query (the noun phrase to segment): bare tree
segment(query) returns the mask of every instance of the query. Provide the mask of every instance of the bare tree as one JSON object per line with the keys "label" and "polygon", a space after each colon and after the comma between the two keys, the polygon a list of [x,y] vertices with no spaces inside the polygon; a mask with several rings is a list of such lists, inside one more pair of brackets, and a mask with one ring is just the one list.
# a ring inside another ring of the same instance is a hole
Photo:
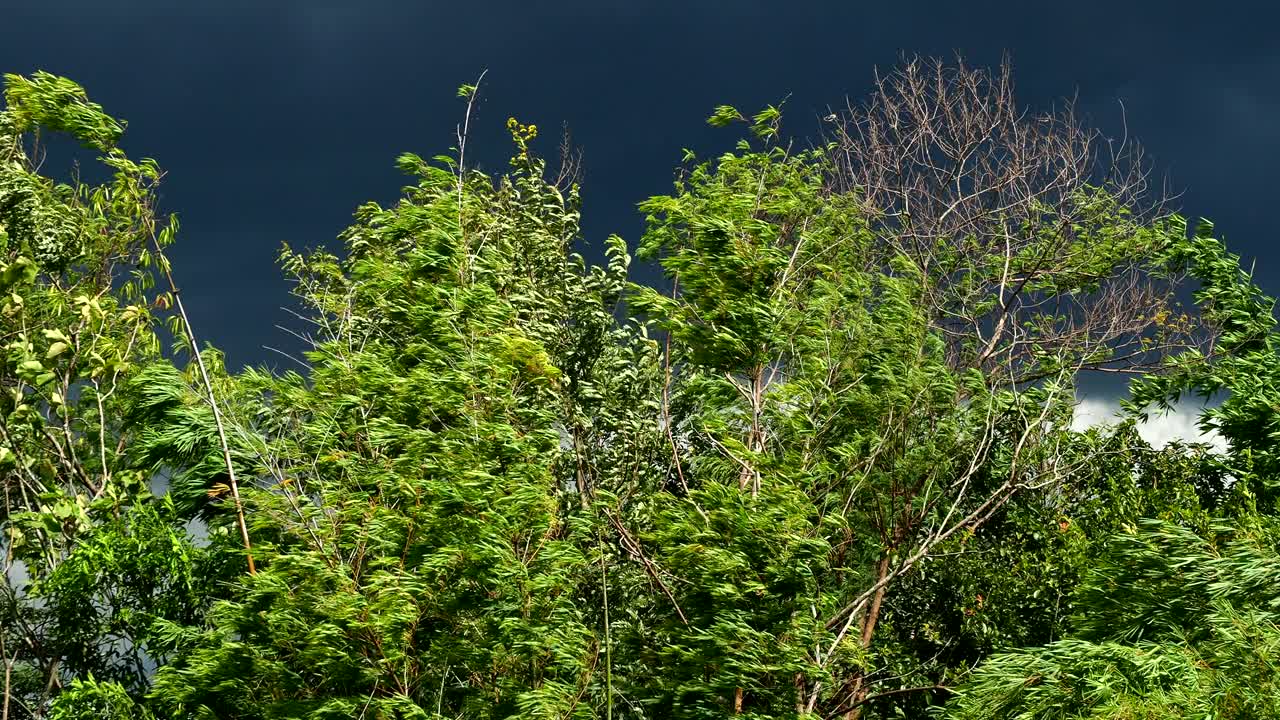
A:
{"label": "bare tree", "polygon": [[562,192],[568,192],[573,186],[581,183],[583,178],[583,168],[584,152],[581,147],[574,144],[567,122],[562,128],[562,133],[560,143],[558,147],[558,169],[550,184]]}
{"label": "bare tree", "polygon": [[894,256],[908,257],[925,275],[927,307],[937,328],[947,338],[950,362],[958,368],[977,367],[997,381],[1030,382],[1054,372],[1044,359],[1071,357],[1085,370],[1144,372],[1168,352],[1207,340],[1191,320],[1176,312],[1177,281],[1153,263],[1168,235],[1185,229],[1165,212],[1168,194],[1152,189],[1141,149],[1126,137],[1114,142],[1083,125],[1070,102],[1062,109],[1037,114],[1017,104],[1008,61],[995,72],[915,57],[877,80],[869,99],[828,117],[834,170],[828,191],[835,194],[854,194],[865,209],[874,243],[867,260],[882,267]]}

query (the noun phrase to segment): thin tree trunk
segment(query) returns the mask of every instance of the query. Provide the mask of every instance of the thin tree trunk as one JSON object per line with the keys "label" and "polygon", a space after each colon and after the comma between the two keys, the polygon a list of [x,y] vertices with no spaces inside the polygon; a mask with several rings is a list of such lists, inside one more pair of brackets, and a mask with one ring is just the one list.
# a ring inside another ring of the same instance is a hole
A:
{"label": "thin tree trunk", "polygon": [[613,691],[612,678],[611,629],[609,611],[608,580],[606,564],[606,557],[603,551],[603,541],[600,545],[601,553],[601,568],[603,601],[606,666],[606,720],[612,720]]}
{"label": "thin tree trunk", "polygon": [[[749,395],[748,399],[751,406],[751,426],[748,432],[747,447],[752,454],[758,455],[764,451],[763,410],[764,372],[763,365],[751,369]],[[753,499],[757,498],[761,488],[761,475],[752,458],[754,462],[744,463],[739,479],[740,490],[746,491],[749,487]]]}
{"label": "thin tree trunk", "polygon": [[[869,647],[874,633],[884,596],[888,586],[883,584],[875,593],[863,625],[861,636],[861,646],[864,650]],[[881,582],[888,572],[890,558],[889,553],[885,552],[880,561],[877,568],[877,583]]]}
{"label": "thin tree trunk", "polygon": [[7,654],[3,633],[0,633],[0,656],[2,656],[5,665],[4,670],[3,704],[0,710],[0,720],[9,720],[9,713],[11,689],[11,679],[13,662]]}
{"label": "thin tree trunk", "polygon": [[[860,646],[865,652],[870,646],[874,635],[887,585],[881,586],[875,593],[866,614],[863,619],[860,637]],[[858,720],[862,709],[862,705],[868,693],[868,687],[865,682],[865,673],[859,670],[853,681],[852,694],[853,707],[845,714],[845,720]],[[888,573],[890,557],[889,552],[885,550],[877,566],[877,583],[881,583]]]}

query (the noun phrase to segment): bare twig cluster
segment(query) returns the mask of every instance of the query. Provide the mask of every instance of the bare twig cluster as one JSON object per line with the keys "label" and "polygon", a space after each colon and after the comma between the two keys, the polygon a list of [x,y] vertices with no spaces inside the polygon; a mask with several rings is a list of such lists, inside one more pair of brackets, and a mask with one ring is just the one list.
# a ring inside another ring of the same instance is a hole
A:
{"label": "bare twig cluster", "polygon": [[575,185],[580,185],[583,178],[583,172],[584,150],[579,146],[574,144],[567,124],[563,127],[560,143],[558,147],[558,166],[554,179],[549,183],[562,192],[567,192]]}
{"label": "bare twig cluster", "polygon": [[878,75],[870,99],[829,116],[833,167],[829,192],[856,195],[866,210],[875,244],[867,260],[883,267],[894,257],[907,257],[925,276],[925,301],[937,327],[946,336],[953,365],[978,368],[1003,378],[1011,370],[1017,382],[1035,381],[1052,371],[1039,358],[1069,348],[1085,369],[1135,372],[1151,367],[1165,352],[1203,341],[1178,321],[1173,305],[1177,283],[1150,264],[1159,251],[1168,195],[1153,188],[1141,148],[1126,137],[1113,142],[1083,124],[1069,101],[1062,109],[1036,114],[1017,104],[1008,62],[995,73],[937,60],[911,59],[886,75]]}

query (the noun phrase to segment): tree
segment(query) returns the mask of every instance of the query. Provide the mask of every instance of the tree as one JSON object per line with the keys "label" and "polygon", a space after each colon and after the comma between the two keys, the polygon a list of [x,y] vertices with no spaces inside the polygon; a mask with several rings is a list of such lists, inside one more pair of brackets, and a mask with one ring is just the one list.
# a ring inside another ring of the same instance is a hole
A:
{"label": "tree", "polygon": [[[1070,635],[1076,614],[1087,611],[1077,592],[1108,551],[1113,537],[1149,518],[1207,531],[1224,496],[1220,475],[1208,468],[1208,448],[1172,444],[1161,449],[1150,448],[1130,420],[1115,427],[1098,427],[1066,437],[1057,452],[1073,470],[1057,484],[1019,493],[974,533],[964,533],[944,544],[886,596],[882,620],[885,652],[880,666],[889,677],[916,668],[903,681],[903,687],[934,687],[928,692],[892,694],[868,702],[868,706],[883,715],[902,712],[911,717],[924,714],[970,677],[970,670],[992,654],[1012,648],[1042,646]],[[1117,587],[1115,596],[1122,601],[1126,593]]]}
{"label": "tree", "polygon": [[1115,539],[1109,560],[1096,568],[1082,592],[1080,630],[1073,636],[1034,650],[997,654],[987,661],[954,703],[953,718],[1271,717],[1280,709],[1280,696],[1273,659],[1280,643],[1276,627],[1274,577],[1277,567],[1275,523],[1269,519],[1258,526],[1218,525],[1209,539],[1173,523],[1149,522]]}
{"label": "tree", "polygon": [[[1016,675],[1020,663],[1104,689],[1117,676],[1158,689],[1069,698],[1072,713],[1122,707],[1262,712],[1271,695],[1263,669],[1243,667],[1248,642],[1271,642],[1264,572],[1270,568],[1275,466],[1273,309],[1206,230],[1188,240],[1184,221],[1145,199],[1141,162],[1099,163],[1098,138],[1065,113],[1033,118],[1015,104],[1007,76],[912,62],[884,80],[871,101],[835,118],[830,143],[804,151],[782,138],[780,109],[717,108],[710,122],[748,128],[736,150],[681,168],[672,193],[647,199],[639,253],[668,273],[669,293],[629,283],[627,243],[609,237],[603,267],[584,262],[574,159],[554,178],[534,152],[538,128],[509,120],[515,151],[509,172],[490,177],[465,164],[477,86],[459,90],[467,108],[452,155],[398,160],[411,180],[394,206],[362,205],[342,237],[344,253],[283,251],[282,262],[306,310],[302,371],[228,373],[215,349],[197,350],[164,253],[178,227],[154,211],[155,164],[130,162],[114,145],[122,129],[68,81],[48,75],[11,79],[0,127],[8,164],[0,167],[1,317],[11,359],[0,371],[0,462],[7,592],[0,646],[13,715],[267,718],[582,717],[885,717],[928,713],[989,657],[953,706],[961,714],[1039,712],[1065,697]],[[1231,394],[1205,421],[1229,438],[1224,459],[1194,447],[1149,448],[1132,427],[1070,431],[1075,379],[1083,369],[1155,373],[1135,386],[1133,414],[1191,392]],[[39,176],[31,138],[38,129],[68,131],[100,153],[112,176],[105,186]],[[1151,637],[1107,635],[1140,623],[1115,597],[1122,586],[1169,613]],[[191,360],[183,366],[161,355],[158,326],[170,305],[169,329]],[[1197,308],[1184,312],[1173,300],[1186,273],[1200,283]],[[1212,685],[1233,697],[1231,708],[1187,690]],[[1232,668],[1231,676],[1188,666],[1202,660]]]}
{"label": "tree", "polygon": [[863,260],[874,268],[899,255],[910,258],[922,271],[925,312],[946,340],[951,367],[980,369],[995,382],[1030,382],[1058,371],[1045,359],[1063,357],[1090,370],[1142,375],[1171,353],[1187,347],[1205,347],[1210,339],[1176,305],[1177,277],[1158,272],[1151,262],[1181,229],[1165,217],[1163,197],[1151,191],[1141,149],[1127,137],[1115,143],[1081,124],[1069,103],[1062,111],[1035,113],[1017,102],[1009,64],[994,72],[914,57],[881,77],[869,99],[830,117],[831,194],[852,197],[864,210],[872,240]]}
{"label": "tree", "polygon": [[[40,72],[29,78],[5,75],[5,106],[0,115],[0,283],[5,296],[0,317],[6,359],[0,367],[0,486],[4,489],[0,528],[4,576],[0,589],[0,654],[4,661],[2,717],[43,717],[52,698],[79,678],[98,677],[108,694],[141,691],[152,664],[165,656],[156,634],[158,621],[190,622],[202,604],[196,592],[200,552],[192,548],[170,505],[156,504],[149,488],[155,470],[133,453],[138,430],[127,419],[144,369],[161,361],[157,329],[169,297],[153,293],[157,254],[173,237],[154,212],[154,189],[162,174],[152,161],[133,162],[116,146],[124,128],[69,80]],[[108,176],[101,185],[84,182],[77,171],[63,182],[41,174],[41,134],[62,133],[97,155]]]}
{"label": "tree", "polygon": [[257,455],[257,487],[245,490],[261,571],[243,578],[235,597],[214,606],[207,631],[188,633],[184,655],[158,672],[153,699],[172,714],[217,717],[427,717],[446,715],[558,718],[591,715],[609,671],[595,607],[585,600],[600,590],[599,528],[588,507],[601,485],[622,486],[633,472],[644,431],[617,400],[644,385],[644,370],[626,367],[633,358],[653,357],[642,341],[616,327],[612,313],[628,260],[620,242],[612,242],[609,267],[588,269],[569,249],[578,239],[576,187],[566,195],[543,179],[543,165],[527,147],[537,129],[510,122],[517,150],[510,173],[494,180],[444,157],[432,164],[404,155],[399,166],[417,178],[394,208],[364,205],[346,234],[347,259],[322,252],[284,255],[317,330],[307,377],[249,372],[238,380],[257,400],[228,415]]}
{"label": "tree", "polygon": [[[631,303],[670,336],[671,400],[664,419],[673,453],[672,479],[631,515],[646,548],[632,552],[668,596],[652,595],[634,642],[639,663],[650,665],[631,692],[681,717],[709,717],[732,713],[765,717],[858,714],[883,676],[876,664],[894,653],[875,639],[886,592],[950,539],[978,529],[1019,491],[1056,484],[1071,468],[1056,452],[1070,408],[1071,381],[1081,362],[1068,350],[1050,347],[1038,363],[1055,371],[1032,386],[951,366],[942,333],[922,308],[928,280],[920,265],[904,252],[877,266],[866,261],[877,240],[855,197],[826,192],[833,169],[825,151],[794,153],[777,142],[779,112],[769,107],[749,121],[755,143],[695,167],[678,181],[675,194],[646,201],[650,225],[640,251],[660,259],[677,290],[670,295],[639,287]],[[746,119],[728,107],[717,110],[713,124]],[[919,658],[902,669],[908,678],[920,675]]]}
{"label": "tree", "polygon": [[1264,296],[1212,233],[1212,224],[1202,222],[1195,234],[1170,248],[1165,259],[1186,267],[1201,284],[1195,295],[1207,318],[1221,329],[1221,343],[1214,358],[1192,353],[1169,359],[1169,372],[1135,383],[1130,411],[1138,414],[1152,404],[1167,406],[1184,393],[1229,393],[1221,406],[1203,412],[1201,426],[1221,432],[1229,444],[1225,456],[1206,455],[1198,461],[1211,478],[1214,516],[1198,523],[1182,518],[1151,519],[1122,528],[1096,562],[1076,600],[1077,611],[1072,635],[1041,647],[998,654],[987,661],[951,707],[953,717],[1011,718],[1178,717],[1252,718],[1274,716],[1280,709],[1273,662],[1280,638],[1276,630],[1277,520],[1272,477],[1275,445],[1266,429],[1275,425],[1276,406],[1267,402],[1277,364],[1272,300]]}

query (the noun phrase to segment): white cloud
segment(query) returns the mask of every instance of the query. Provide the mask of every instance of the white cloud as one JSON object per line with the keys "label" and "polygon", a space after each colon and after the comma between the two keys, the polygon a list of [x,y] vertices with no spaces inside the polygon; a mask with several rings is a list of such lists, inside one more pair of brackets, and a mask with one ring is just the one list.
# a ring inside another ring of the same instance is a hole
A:
{"label": "white cloud", "polygon": [[[1202,407],[1190,404],[1183,404],[1164,414],[1154,411],[1150,413],[1147,421],[1138,424],[1139,435],[1154,447],[1161,448],[1174,440],[1208,443],[1221,453],[1226,451],[1226,440],[1215,432],[1203,433],[1196,425]],[[1078,430],[1098,425],[1114,423],[1118,420],[1119,402],[1114,399],[1085,398],[1078,402],[1071,426]]]}

